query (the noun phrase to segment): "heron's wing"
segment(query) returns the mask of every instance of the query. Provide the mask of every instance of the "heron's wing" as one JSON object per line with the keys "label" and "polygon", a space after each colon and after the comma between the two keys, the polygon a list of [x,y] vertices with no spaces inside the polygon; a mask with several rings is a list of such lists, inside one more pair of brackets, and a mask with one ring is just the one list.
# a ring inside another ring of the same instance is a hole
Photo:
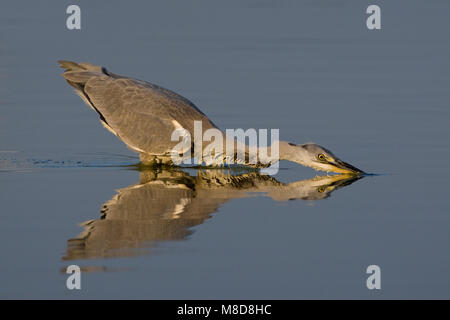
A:
{"label": "heron's wing", "polygon": [[181,127],[189,131],[192,137],[194,132],[194,121],[201,121],[203,130],[216,127],[194,104],[185,98],[171,91],[147,82],[121,76],[108,72],[106,69],[88,64],[76,64],[72,62],[65,62],[69,64],[61,63],[67,70],[63,75],[85,101],[100,114],[100,118],[105,127],[114,133],[131,148],[140,152],[154,154],[161,154],[169,152],[179,141],[171,141],[172,132]]}

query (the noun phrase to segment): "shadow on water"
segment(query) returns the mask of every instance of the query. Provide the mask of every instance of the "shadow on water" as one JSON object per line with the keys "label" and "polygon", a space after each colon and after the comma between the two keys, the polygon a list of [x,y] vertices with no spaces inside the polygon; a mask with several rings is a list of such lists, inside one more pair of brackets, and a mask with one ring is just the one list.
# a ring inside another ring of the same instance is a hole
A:
{"label": "shadow on water", "polygon": [[184,240],[193,232],[191,228],[202,224],[223,204],[233,199],[257,196],[267,196],[276,201],[301,200],[322,200],[330,196],[333,191],[348,185],[362,178],[362,176],[346,175],[318,176],[310,179],[287,183],[279,182],[271,176],[252,171],[244,173],[231,170],[200,170],[189,172],[179,169],[140,169],[140,182],[118,190],[116,195],[102,206],[100,218],[82,223],[84,231],[73,239],[68,240],[67,251],[62,260],[101,258],[132,256],[147,253],[163,241]]}

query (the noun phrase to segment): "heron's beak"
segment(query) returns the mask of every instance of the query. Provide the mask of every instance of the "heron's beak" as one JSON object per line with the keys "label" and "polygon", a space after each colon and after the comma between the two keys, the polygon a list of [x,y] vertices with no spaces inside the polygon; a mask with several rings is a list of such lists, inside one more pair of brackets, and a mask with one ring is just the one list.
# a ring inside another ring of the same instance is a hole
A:
{"label": "heron's beak", "polygon": [[359,174],[365,174],[365,172],[349,164],[338,159],[335,159],[335,161],[331,162],[328,163],[333,166],[336,172],[342,173]]}

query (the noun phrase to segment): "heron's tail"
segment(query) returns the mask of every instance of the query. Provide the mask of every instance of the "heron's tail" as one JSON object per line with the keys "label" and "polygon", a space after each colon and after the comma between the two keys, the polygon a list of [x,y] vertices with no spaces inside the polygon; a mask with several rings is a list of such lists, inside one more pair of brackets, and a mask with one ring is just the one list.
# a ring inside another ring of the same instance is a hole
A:
{"label": "heron's tail", "polygon": [[70,85],[74,88],[76,93],[81,97],[86,104],[96,111],[99,115],[101,120],[106,124],[106,120],[99,110],[94,106],[85,90],[85,85],[90,78],[102,76],[109,75],[107,71],[104,67],[98,66],[93,65],[88,63],[78,63],[70,61],[62,60],[58,60],[60,66],[65,69],[64,73],[62,75]]}
{"label": "heron's tail", "polygon": [[62,60],[58,60],[58,62],[60,65],[60,67],[66,69],[66,71],[74,71],[87,70],[87,68],[82,66],[81,64],[76,63],[72,61]]}
{"label": "heron's tail", "polygon": [[107,74],[105,67],[93,65],[89,63],[77,63],[72,61],[62,60],[58,60],[58,62],[62,68],[66,69],[65,73],[66,72],[75,71],[90,71]]}
{"label": "heron's tail", "polygon": [[70,61],[59,60],[60,66],[65,69],[64,73],[62,75],[68,82],[71,85],[77,89],[80,85],[82,86],[91,78],[95,76],[108,75],[107,71],[104,67],[98,66],[93,65],[88,63],[78,63]]}

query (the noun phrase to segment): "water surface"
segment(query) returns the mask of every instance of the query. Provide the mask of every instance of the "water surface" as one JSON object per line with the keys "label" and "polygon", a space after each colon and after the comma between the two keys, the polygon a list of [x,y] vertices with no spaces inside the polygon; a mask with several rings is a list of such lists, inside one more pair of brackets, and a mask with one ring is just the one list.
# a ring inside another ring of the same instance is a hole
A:
{"label": "water surface", "polygon": [[[382,31],[369,31],[364,25],[368,1],[235,1],[217,4],[206,1],[133,3],[114,1],[77,1],[82,10],[82,31],[70,31],[65,28],[65,9],[71,2],[49,1],[20,3],[3,0],[0,13],[0,248],[3,256],[0,266],[0,298],[288,298],[449,298],[450,224],[448,190],[450,68],[449,3],[445,1],[378,1],[382,9]],[[368,172],[383,174],[352,181],[331,177],[314,178],[317,172],[284,162],[274,178],[255,173],[187,170],[137,171],[137,156],[100,125],[96,115],[76,96],[62,78],[56,62],[59,58],[105,65],[110,71],[150,81],[187,96],[221,128],[279,128],[281,138],[297,143],[313,141],[327,147],[343,159]],[[70,264],[82,266],[82,291],[66,290],[64,268]],[[374,292],[366,289],[366,268],[373,263],[382,269],[382,290]]]}

